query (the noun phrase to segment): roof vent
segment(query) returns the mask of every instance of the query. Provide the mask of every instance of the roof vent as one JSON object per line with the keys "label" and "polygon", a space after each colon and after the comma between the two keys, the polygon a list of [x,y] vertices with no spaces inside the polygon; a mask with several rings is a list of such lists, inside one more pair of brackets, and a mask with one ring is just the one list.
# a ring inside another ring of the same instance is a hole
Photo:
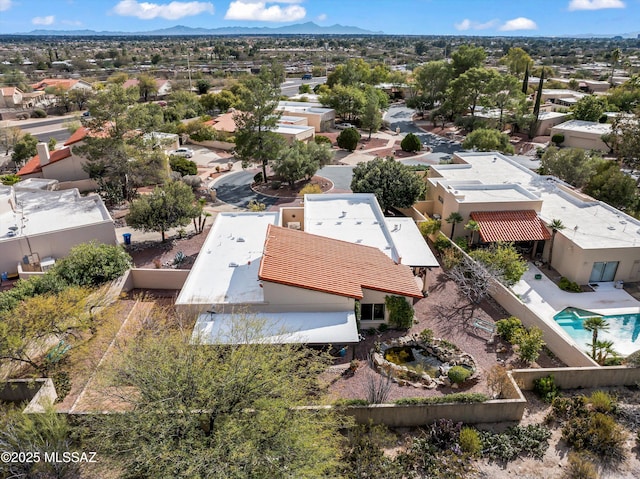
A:
{"label": "roof vent", "polygon": [[608,226],[608,229],[610,230],[614,230],[617,229],[613,226]]}
{"label": "roof vent", "polygon": [[372,225],[373,224],[376,225],[380,223],[377,221],[373,221]]}
{"label": "roof vent", "polygon": [[340,218],[342,218],[346,217],[347,213],[346,211],[342,211],[341,214]]}
{"label": "roof vent", "polygon": [[236,262],[230,262],[228,266],[231,268],[235,268],[239,266]]}
{"label": "roof vent", "polygon": [[237,237],[236,242],[245,242],[245,239],[242,237]]}
{"label": "roof vent", "polygon": [[621,219],[620,224],[626,224],[628,223],[624,220],[622,220]]}
{"label": "roof vent", "polygon": [[362,221],[356,221],[355,225],[356,224],[357,225],[361,225],[362,223]]}
{"label": "roof vent", "polygon": [[343,223],[341,221],[337,221],[336,224],[336,225],[340,225]]}
{"label": "roof vent", "polygon": [[385,250],[390,250],[391,248],[391,246],[390,245],[386,245],[385,248]]}
{"label": "roof vent", "polygon": [[321,221],[319,221],[315,224],[317,225],[321,225],[324,223]]}
{"label": "roof vent", "polygon": [[361,244],[363,240],[361,239],[357,239],[356,242],[357,244]]}

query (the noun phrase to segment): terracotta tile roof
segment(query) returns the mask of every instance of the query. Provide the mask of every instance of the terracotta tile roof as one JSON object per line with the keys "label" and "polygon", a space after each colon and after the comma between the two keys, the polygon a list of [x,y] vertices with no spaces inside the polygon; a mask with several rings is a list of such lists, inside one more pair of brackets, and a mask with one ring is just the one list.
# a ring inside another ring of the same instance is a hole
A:
{"label": "terracotta tile roof", "polygon": [[[18,171],[17,175],[22,176],[37,173],[43,171],[40,162],[39,155],[37,155],[32,158]],[[64,148],[50,152],[50,160],[48,164],[54,163],[61,160],[72,156],[69,148]]]}
{"label": "terracotta tile roof", "polygon": [[89,134],[89,130],[85,127],[80,127],[65,141],[64,146],[67,146],[78,142],[82,140]]}
{"label": "terracotta tile roof", "polygon": [[236,132],[236,124],[233,118],[233,112],[228,112],[206,122],[205,123],[206,125],[211,126],[214,130],[232,133]]}
{"label": "terracotta tile roof", "polygon": [[500,241],[509,242],[543,240],[549,240],[552,236],[534,210],[519,210],[517,211],[473,212],[469,216],[479,223],[480,229],[479,233],[481,238],[484,242],[495,242]]}
{"label": "terracotta tile roof", "polygon": [[76,79],[45,79],[37,83],[31,85],[34,90],[43,90],[48,87],[60,87],[66,90],[70,88],[80,81]]}
{"label": "terracotta tile roof", "polygon": [[261,280],[348,297],[359,299],[363,297],[363,289],[369,289],[403,296],[421,298],[422,294],[409,267],[397,264],[377,248],[314,235],[300,231],[269,225],[267,232],[263,254],[258,275]]}

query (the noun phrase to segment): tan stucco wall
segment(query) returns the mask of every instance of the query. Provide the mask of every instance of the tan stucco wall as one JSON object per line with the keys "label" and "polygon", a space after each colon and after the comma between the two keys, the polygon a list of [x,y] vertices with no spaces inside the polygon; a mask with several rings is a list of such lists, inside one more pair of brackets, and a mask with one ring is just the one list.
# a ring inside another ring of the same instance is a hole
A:
{"label": "tan stucco wall", "polygon": [[558,134],[564,135],[564,141],[561,145],[564,147],[572,147],[586,149],[593,149],[605,152],[609,152],[610,148],[600,139],[601,133],[590,133],[575,131],[552,128],[551,131],[551,136]]}
{"label": "tan stucco wall", "polygon": [[300,222],[300,229],[303,230],[304,228],[304,207],[283,207],[280,211],[281,226],[288,227],[288,222]]}
{"label": "tan stucco wall", "polygon": [[[338,312],[339,311],[354,311],[355,302],[353,298],[349,298],[332,294],[263,281],[264,298],[265,303],[259,307],[259,311],[268,312],[314,311]],[[317,272],[322,275],[322,270]]]}
{"label": "tan stucco wall", "polygon": [[162,269],[140,268],[132,268],[129,272],[123,287],[123,291],[129,291],[133,289],[147,289],[170,290],[178,290],[182,289],[190,271],[179,269]]}
{"label": "tan stucco wall", "polygon": [[92,241],[108,244],[117,244],[114,226],[111,220],[89,226],[61,230],[51,233],[28,236],[28,240],[24,237],[16,237],[0,242],[0,272],[17,273],[17,264],[22,261],[23,257],[32,253],[38,253],[41,259],[48,256],[55,258],[61,258],[66,256],[71,248],[78,244]]}
{"label": "tan stucco wall", "polygon": [[326,113],[322,115],[317,113],[307,113],[295,111],[289,111],[285,109],[282,113],[284,116],[288,116],[306,118],[308,125],[314,127],[316,133],[320,132],[324,132],[331,128],[335,121],[335,113]]}
{"label": "tan stucco wall", "polygon": [[72,156],[56,162],[44,165],[42,168],[44,178],[55,179],[61,182],[83,180],[89,179],[89,174],[83,170],[83,165],[88,161],[85,159],[72,154]]}
{"label": "tan stucco wall", "polygon": [[636,386],[640,381],[640,368],[632,368],[624,366],[571,368],[537,369],[518,369],[512,371],[512,375],[522,390],[532,390],[534,380],[550,375],[554,375],[554,381],[557,386],[562,389],[591,388],[598,388],[616,386]]}

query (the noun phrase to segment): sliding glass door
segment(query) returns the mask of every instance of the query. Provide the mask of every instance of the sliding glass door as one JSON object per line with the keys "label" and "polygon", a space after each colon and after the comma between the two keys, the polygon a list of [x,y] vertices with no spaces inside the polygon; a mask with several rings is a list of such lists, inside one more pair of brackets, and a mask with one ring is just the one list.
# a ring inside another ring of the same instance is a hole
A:
{"label": "sliding glass door", "polygon": [[590,283],[603,282],[610,282],[614,281],[617,269],[619,262],[595,262],[593,266],[589,281]]}

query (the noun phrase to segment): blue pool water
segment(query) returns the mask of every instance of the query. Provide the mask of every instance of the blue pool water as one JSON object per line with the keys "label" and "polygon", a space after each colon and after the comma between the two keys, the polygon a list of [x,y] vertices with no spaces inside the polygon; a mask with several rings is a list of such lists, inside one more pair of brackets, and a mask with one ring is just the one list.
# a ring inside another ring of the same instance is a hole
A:
{"label": "blue pool water", "polygon": [[[626,356],[640,349],[640,313],[634,313],[632,314],[624,314],[605,316],[602,317],[609,322],[609,329],[606,331],[600,331],[598,335],[598,340],[610,340],[614,342],[614,349],[621,355]],[[592,338],[592,332],[584,329],[583,322],[587,318],[601,315],[591,312],[571,307],[565,309],[554,316],[555,320],[574,341],[580,349],[587,351]]]}

